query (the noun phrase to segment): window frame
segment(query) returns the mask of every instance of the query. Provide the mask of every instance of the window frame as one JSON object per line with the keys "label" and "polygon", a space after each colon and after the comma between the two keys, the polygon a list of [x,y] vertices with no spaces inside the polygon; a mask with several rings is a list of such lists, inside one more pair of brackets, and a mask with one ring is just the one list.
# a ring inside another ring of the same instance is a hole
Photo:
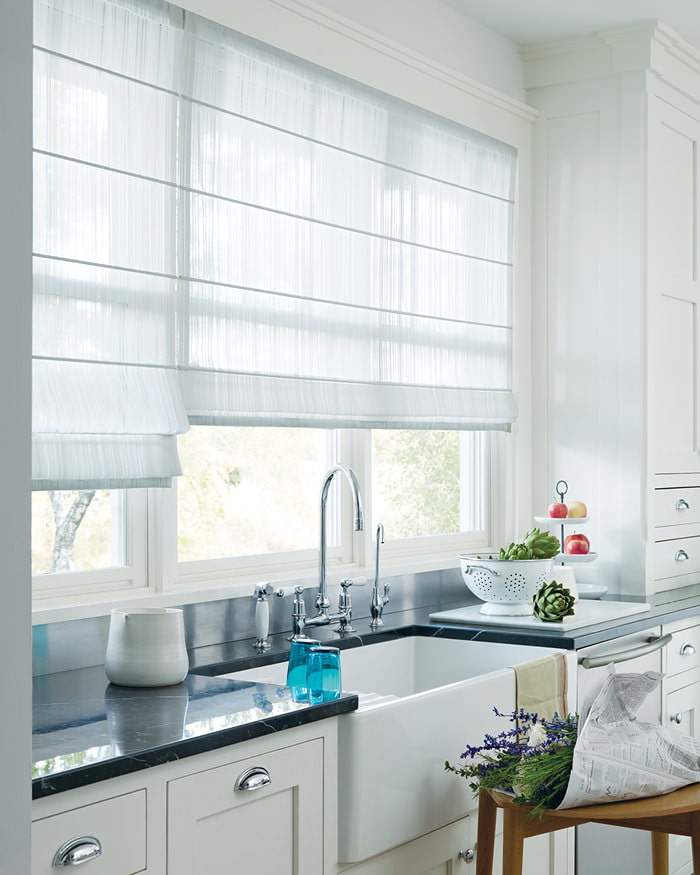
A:
{"label": "window frame", "polygon": [[106,593],[111,595],[145,593],[153,590],[149,583],[148,566],[149,538],[148,516],[149,490],[145,489],[124,490],[124,507],[121,520],[112,520],[112,539],[117,535],[124,539],[123,548],[126,559],[125,564],[94,569],[60,572],[50,572],[32,575],[32,596],[35,606],[40,606],[48,601],[71,599],[75,601],[83,602]]}
{"label": "window frame", "polygon": [[[179,562],[177,556],[177,488],[126,490],[125,527],[127,565],[92,570],[52,573],[32,576],[34,610],[73,605],[98,605],[103,602],[158,595],[174,602],[238,594],[249,588],[251,582],[267,579],[314,585],[318,572],[318,543],[311,549],[234,557],[223,557]],[[485,534],[465,532],[386,540],[381,549],[381,571],[383,576],[401,573],[406,569],[421,570],[456,567],[459,553],[492,549],[503,540],[506,501],[502,471],[508,467],[506,457],[513,454],[514,441],[499,433],[490,433],[487,438],[484,465],[487,528]],[[353,531],[351,497],[348,489],[342,487],[340,495],[340,545],[330,546],[327,552],[328,576],[352,574],[373,577],[376,545],[376,532],[372,509],[371,430],[350,429],[336,431],[337,460],[353,468],[359,480],[365,515],[365,529],[358,533]]]}
{"label": "window frame", "polygon": [[[382,570],[385,574],[393,569],[416,563],[429,563],[434,566],[456,567],[458,553],[493,548],[501,539],[499,520],[503,519],[504,496],[500,494],[500,478],[494,473],[507,449],[504,441],[500,453],[493,435],[488,435],[484,464],[486,532],[482,533],[462,532],[387,540],[381,549]],[[372,509],[371,430],[340,430],[338,461],[349,465],[357,475],[364,507],[365,527],[361,533],[354,533],[352,525],[352,511],[349,490],[342,488],[340,529],[341,546],[327,548],[327,569],[329,573],[367,573],[373,569],[375,550],[375,527],[379,520],[374,521]],[[269,578],[274,580],[304,578],[315,575],[318,567],[318,544],[314,549],[246,556],[174,562],[174,588],[187,590],[207,586],[233,584]],[[176,486],[168,500],[176,505]]]}

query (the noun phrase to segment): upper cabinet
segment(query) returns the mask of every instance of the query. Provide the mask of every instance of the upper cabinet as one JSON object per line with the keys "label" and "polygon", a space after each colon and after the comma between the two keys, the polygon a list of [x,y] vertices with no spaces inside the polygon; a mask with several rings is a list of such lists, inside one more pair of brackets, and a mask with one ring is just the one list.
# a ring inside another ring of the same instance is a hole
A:
{"label": "upper cabinet", "polygon": [[700,143],[700,107],[690,106],[689,113],[668,102],[674,95],[653,94],[648,104],[648,155],[647,274],[649,313],[649,430],[649,460],[651,469],[655,474],[700,472],[700,386],[698,380],[698,324],[700,297],[698,216],[700,188],[698,182],[698,150]]}
{"label": "upper cabinet", "polygon": [[540,487],[539,506],[548,502],[547,485],[563,477],[594,513],[587,533],[601,559],[576,574],[580,580],[599,580],[615,591],[640,595],[700,582],[700,529],[691,500],[700,484],[700,281],[700,230],[700,54],[660,23],[645,24],[601,33],[583,40],[527,47],[522,51],[529,102],[541,113],[535,127],[533,199],[533,389],[534,401],[533,482]]}

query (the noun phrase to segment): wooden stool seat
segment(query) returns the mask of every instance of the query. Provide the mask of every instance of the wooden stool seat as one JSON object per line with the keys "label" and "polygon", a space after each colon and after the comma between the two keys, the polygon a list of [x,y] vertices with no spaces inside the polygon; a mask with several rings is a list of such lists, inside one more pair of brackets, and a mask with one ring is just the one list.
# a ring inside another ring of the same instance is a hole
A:
{"label": "wooden stool seat", "polygon": [[492,875],[497,809],[502,808],[504,813],[503,844],[503,875],[522,875],[523,843],[525,838],[591,822],[644,830],[652,833],[652,875],[669,875],[668,858],[668,834],[691,836],[694,871],[700,873],[700,784],[696,783],[665,795],[629,801],[615,802],[558,811],[547,811],[541,817],[529,815],[530,808],[515,803],[510,796],[494,791],[481,792],[479,799],[476,875]]}

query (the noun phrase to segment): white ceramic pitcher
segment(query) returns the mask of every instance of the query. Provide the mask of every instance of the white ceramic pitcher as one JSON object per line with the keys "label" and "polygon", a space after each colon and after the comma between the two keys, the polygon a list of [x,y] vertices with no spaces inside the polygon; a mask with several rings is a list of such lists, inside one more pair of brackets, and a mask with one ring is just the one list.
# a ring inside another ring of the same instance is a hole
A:
{"label": "white ceramic pitcher", "polygon": [[111,611],[109,634],[105,660],[105,671],[109,680],[116,685],[141,687],[170,685],[180,683],[187,675],[189,664],[185,643],[183,612],[178,608],[139,608],[135,609],[117,608]]}

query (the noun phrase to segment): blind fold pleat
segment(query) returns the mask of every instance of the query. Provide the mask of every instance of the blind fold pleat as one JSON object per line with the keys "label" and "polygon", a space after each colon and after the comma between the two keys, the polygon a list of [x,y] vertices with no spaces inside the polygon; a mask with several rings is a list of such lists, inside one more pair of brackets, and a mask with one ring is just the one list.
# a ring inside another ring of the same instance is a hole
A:
{"label": "blind fold pleat", "polygon": [[172,477],[181,473],[177,452],[175,435],[186,431],[188,427],[177,374],[174,370],[77,361],[45,360],[35,358],[33,365],[33,478],[35,489],[118,488],[122,486],[167,486]]}
{"label": "blind fold pleat", "polygon": [[508,429],[517,414],[511,388],[512,219],[516,154],[506,145],[156,0],[36,0],[35,93],[35,484],[84,482],[123,483],[164,482],[178,470],[174,436],[190,422],[338,427]]}

